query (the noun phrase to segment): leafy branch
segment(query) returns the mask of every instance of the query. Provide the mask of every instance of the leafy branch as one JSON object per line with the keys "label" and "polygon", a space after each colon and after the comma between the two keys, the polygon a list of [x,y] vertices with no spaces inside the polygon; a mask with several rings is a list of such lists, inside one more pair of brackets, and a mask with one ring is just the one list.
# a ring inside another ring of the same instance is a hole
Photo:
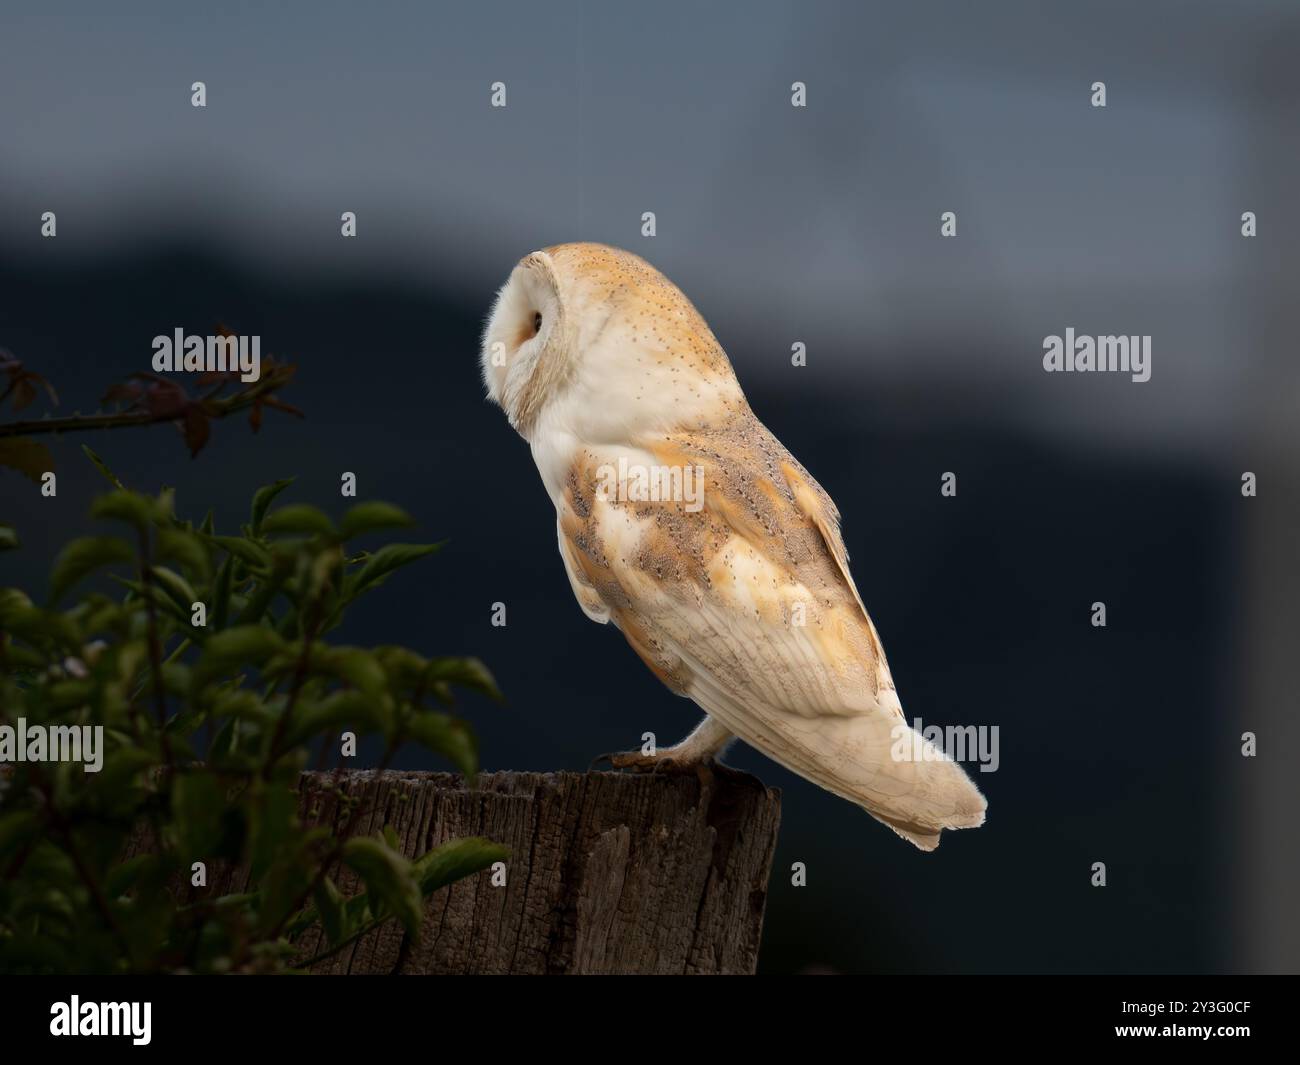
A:
{"label": "leafy branch", "polygon": [[[53,459],[45,447],[29,438],[39,435],[138,427],[166,423],[177,425],[193,457],[203,449],[211,437],[211,423],[247,411],[253,432],[259,431],[267,408],[303,418],[303,411],[279,398],[278,392],[292,381],[297,367],[266,357],[261,363],[259,380],[244,383],[236,370],[196,374],[196,384],[202,393],[192,396],[179,381],[141,372],[111,387],[100,402],[115,409],[88,414],[34,418],[0,423],[0,466],[10,466],[39,481],[41,474],[53,467]],[[28,368],[11,353],[0,348],[0,408],[8,399],[15,413],[26,409],[43,389],[53,406],[58,404],[58,395],[46,379]],[[217,329],[220,336],[231,335],[223,328]]]}
{"label": "leafy branch", "polygon": [[[338,790],[342,826],[328,828],[299,813],[298,779],[314,748],[324,757],[344,733],[381,742],[384,767],[407,744],[443,756],[469,778],[478,771],[477,742],[468,724],[448,712],[458,689],[500,698],[491,674],[474,658],[427,657],[406,647],[344,645],[331,638],[352,604],[440,547],[438,543],[391,543],[360,550],[353,541],[413,524],[408,514],[390,503],[355,504],[338,521],[302,502],[276,505],[289,480],[260,488],[238,535],[218,533],[210,514],[199,524],[177,517],[172,492],[152,497],[128,490],[96,454],[85,451],[114,488],[92,505],[92,516],[131,533],[81,537],[66,545],[54,563],[44,607],[18,588],[0,588],[0,727],[102,731],[102,766],[93,773],[74,763],[19,762],[0,774],[0,970],[29,972],[265,972],[307,966],[393,919],[418,938],[426,896],[507,856],[503,848],[485,839],[455,840],[412,860],[402,854],[391,826],[374,838],[353,836],[362,810],[357,799]],[[246,869],[250,891],[220,894],[221,869]],[[106,576],[122,590],[109,596],[88,583]],[[358,883],[351,895],[339,888],[343,869]],[[312,931],[321,932],[314,959],[305,956]],[[89,587],[69,607],[60,605],[79,587]]]}

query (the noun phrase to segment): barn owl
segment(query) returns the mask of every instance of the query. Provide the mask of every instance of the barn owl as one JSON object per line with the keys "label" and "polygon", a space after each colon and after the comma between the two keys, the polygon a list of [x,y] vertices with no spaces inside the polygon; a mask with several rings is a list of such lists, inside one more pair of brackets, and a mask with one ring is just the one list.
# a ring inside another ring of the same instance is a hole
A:
{"label": "barn owl", "polygon": [[636,254],[593,243],[571,243],[536,251],[519,261],[497,296],[482,337],[481,360],[487,392],[527,443],[556,510],[559,553],[580,607],[593,622],[613,624],[667,688],[696,702],[708,715],[685,740],[647,756],[638,751],[610,756],[617,768],[688,767],[710,762],[736,737],[824,789],[853,802],[923,850],[934,850],[943,830],[982,825],[986,802],[962,768],[907,726],[877,631],[850,574],[837,508],[828,495],[751,411],[725,352],[700,314],[678,288]]}

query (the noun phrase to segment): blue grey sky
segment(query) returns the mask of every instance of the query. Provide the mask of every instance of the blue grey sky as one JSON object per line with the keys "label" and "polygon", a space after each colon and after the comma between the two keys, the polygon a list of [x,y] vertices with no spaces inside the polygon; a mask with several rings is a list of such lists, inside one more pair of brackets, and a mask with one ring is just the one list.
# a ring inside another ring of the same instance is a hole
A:
{"label": "blue grey sky", "polygon": [[[1300,25],[1294,3],[994,4],[989,5],[784,3],[714,4],[602,5],[573,3],[117,5],[112,15],[95,3],[7,4],[0,25],[0,240],[10,253],[52,258],[37,236],[41,211],[58,212],[60,253],[109,254],[121,247],[190,235],[216,242],[251,265],[300,278],[339,272],[437,285],[484,306],[517,257],[547,243],[590,238],[633,248],[667,272],[702,309],[745,376],[784,373],[793,340],[809,345],[809,370],[839,380],[868,362],[875,381],[898,383],[940,375],[978,407],[1013,393],[1016,415],[1050,433],[1094,433],[1104,417],[1112,445],[1136,438],[1190,448],[1231,439],[1249,413],[1240,367],[1255,357],[1239,340],[1254,312],[1243,305],[1241,210],[1257,210],[1268,241],[1282,239],[1288,183],[1277,172],[1292,166],[1296,76],[1278,54]],[[1040,368],[1042,338],[1072,326],[1082,333],[1153,334],[1153,382],[1136,387],[1109,380],[1064,389]],[[338,238],[341,211],[358,213],[358,240]],[[958,212],[958,238],[940,239],[939,214]],[[807,82],[809,107],[790,107],[790,84]],[[1107,82],[1108,107],[1089,106],[1092,81]],[[507,84],[508,107],[489,107],[492,82]],[[208,107],[190,106],[190,84],[207,83]],[[656,212],[658,236],[640,236],[641,212]]]}

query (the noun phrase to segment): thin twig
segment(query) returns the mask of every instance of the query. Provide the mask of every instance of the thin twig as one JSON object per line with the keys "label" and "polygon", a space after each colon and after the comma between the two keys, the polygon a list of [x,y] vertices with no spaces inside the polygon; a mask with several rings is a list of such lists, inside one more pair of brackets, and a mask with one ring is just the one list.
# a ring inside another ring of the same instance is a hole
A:
{"label": "thin twig", "polygon": [[[10,436],[22,436],[131,427],[181,421],[184,415],[174,410],[155,412],[136,410],[126,410],[118,412],[36,419],[0,424],[0,438]],[[220,419],[248,408],[274,390],[285,385],[292,376],[293,367],[277,367],[250,387],[223,399],[207,396],[196,403],[209,418]],[[289,413],[302,414],[298,411],[289,409]]]}

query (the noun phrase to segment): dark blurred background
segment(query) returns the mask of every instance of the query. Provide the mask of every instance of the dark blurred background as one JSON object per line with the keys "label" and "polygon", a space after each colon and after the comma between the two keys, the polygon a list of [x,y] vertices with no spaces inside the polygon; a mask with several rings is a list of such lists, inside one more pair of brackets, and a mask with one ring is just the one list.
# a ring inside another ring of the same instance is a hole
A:
{"label": "dark blurred background", "polygon": [[[294,474],[291,497],[341,512],[340,472],[357,472],[361,497],[397,501],[449,548],[354,611],[345,638],[484,657],[510,702],[467,704],[488,768],[572,770],[651,731],[668,744],[694,725],[700,712],[664,691],[617,634],[582,617],[555,551],[554,516],[525,445],[481,396],[477,336],[496,289],[521,254],[558,241],[602,240],[643,254],[689,294],[728,351],[756,412],[839,502],[855,575],[884,639],[907,714],[929,723],[999,726],[1000,769],[975,776],[991,802],[987,824],[922,855],[855,809],[741,747],[729,759],[786,794],[761,964],[763,972],[1122,972],[1295,971],[1300,965],[1297,781],[1287,762],[1300,743],[1293,664],[1300,620],[1295,524],[1300,513],[1300,364],[1297,359],[1300,6],[1292,2],[1007,3],[305,4],[19,4],[0,14],[0,343],[59,387],[62,413],[94,410],[107,384],[148,368],[153,335],[227,325],[301,367],[285,398],[308,411],[305,423],[270,415],[258,438],[242,422],[217,423],[209,448],[192,462],[170,427],[86,437],[131,486],[176,485],[181,512],[237,526],[257,484]],[[56,547],[91,528],[86,507],[103,485],[70,438],[51,441],[61,480],[52,501],[14,471],[0,468],[0,519],[17,525],[25,548],[0,555],[0,582],[40,590]],[[1087,334],[1151,334],[1152,379],[1043,373],[1042,339],[1070,327]],[[357,212],[357,239],[339,236],[341,212]],[[790,107],[791,82],[807,82],[808,108]],[[940,213],[957,212],[958,236],[939,237]],[[942,472],[958,473],[957,498],[939,497]],[[40,237],[41,212],[57,212],[58,237]],[[207,82],[207,109],[190,107],[193,81]],[[492,82],[506,82],[508,107],[489,107]],[[808,864],[808,887],[789,886],[793,861]],[[1258,474],[1259,498],[1240,495],[1244,470]],[[1093,601],[1107,602],[1107,628],[1089,625]],[[1108,107],[1090,107],[1092,82],[1106,82]],[[1244,730],[1259,735],[1258,757],[1240,755]],[[1259,236],[1239,235],[1245,210],[1257,212]],[[657,213],[658,236],[640,236],[642,212]],[[508,604],[508,627],[490,626],[495,601]],[[1095,861],[1107,863],[1108,887],[1089,885]],[[807,344],[807,367],[790,366],[793,342]]]}

